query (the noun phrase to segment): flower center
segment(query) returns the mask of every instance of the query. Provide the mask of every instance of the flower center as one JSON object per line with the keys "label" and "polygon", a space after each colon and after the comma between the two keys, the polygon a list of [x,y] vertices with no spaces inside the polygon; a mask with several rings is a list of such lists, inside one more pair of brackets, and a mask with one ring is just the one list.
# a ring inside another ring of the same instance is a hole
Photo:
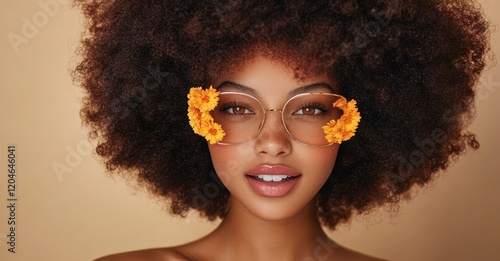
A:
{"label": "flower center", "polygon": [[217,133],[217,129],[213,128],[212,127],[209,131],[210,134],[212,135],[216,135]]}

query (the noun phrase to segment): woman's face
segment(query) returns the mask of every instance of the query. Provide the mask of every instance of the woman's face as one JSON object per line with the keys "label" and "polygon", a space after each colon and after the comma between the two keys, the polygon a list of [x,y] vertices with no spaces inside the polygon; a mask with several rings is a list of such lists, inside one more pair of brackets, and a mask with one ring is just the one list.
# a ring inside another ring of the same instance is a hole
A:
{"label": "woman's face", "polygon": [[[338,144],[322,147],[307,146],[297,142],[290,137],[282,124],[280,111],[265,112],[266,118],[263,126],[257,137],[247,142],[236,145],[209,145],[210,154],[216,171],[219,177],[231,193],[231,207],[237,204],[247,210],[252,214],[266,220],[282,220],[297,214],[312,200],[330,175],[334,165],[338,150]],[[214,87],[218,87],[220,91],[235,91],[251,94],[261,101],[265,109],[281,109],[291,96],[306,91],[302,86],[318,84],[316,88],[306,90],[308,92],[328,92],[333,93],[333,82],[324,75],[318,75],[299,80],[295,78],[292,70],[281,64],[261,56],[258,56],[232,72],[223,73],[214,83]],[[267,181],[272,177],[275,181]]]}

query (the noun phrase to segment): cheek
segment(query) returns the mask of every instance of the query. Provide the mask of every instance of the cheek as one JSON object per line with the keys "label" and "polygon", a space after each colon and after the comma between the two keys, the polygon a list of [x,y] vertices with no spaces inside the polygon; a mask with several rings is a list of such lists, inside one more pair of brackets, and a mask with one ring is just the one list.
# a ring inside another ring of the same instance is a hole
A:
{"label": "cheek", "polygon": [[[329,149],[325,149],[325,151],[320,153],[319,158],[322,161],[332,169],[335,163],[337,156],[339,145],[332,145]],[[330,173],[331,171],[331,169],[330,168]]]}
{"label": "cheek", "polygon": [[218,169],[228,171],[237,169],[243,162],[242,160],[246,157],[248,158],[252,151],[251,150],[237,149],[240,147],[236,146],[213,145],[209,145],[209,149],[212,161],[215,168]]}
{"label": "cheek", "polygon": [[330,146],[322,148],[309,148],[302,153],[302,159],[301,161],[303,165],[317,175],[326,176],[325,179],[329,176],[335,164],[336,159],[338,151],[339,145],[335,144]]}
{"label": "cheek", "polygon": [[301,159],[301,169],[304,173],[305,176],[303,189],[305,189],[301,192],[305,195],[310,195],[311,197],[317,194],[324,185],[330,176],[336,160],[338,149],[338,145],[333,145],[323,148],[309,149],[308,156]]}
{"label": "cheek", "polygon": [[252,161],[255,157],[252,149],[248,147],[242,146],[233,146],[213,145],[209,145],[209,149],[214,168],[217,174],[223,183],[227,186],[230,181],[232,176],[239,175],[245,171],[245,167],[247,163]]}

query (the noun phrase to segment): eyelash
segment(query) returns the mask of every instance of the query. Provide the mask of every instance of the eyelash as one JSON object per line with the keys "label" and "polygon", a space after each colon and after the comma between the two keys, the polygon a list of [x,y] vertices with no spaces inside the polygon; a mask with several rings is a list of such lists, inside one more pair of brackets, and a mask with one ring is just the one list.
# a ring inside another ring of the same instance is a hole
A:
{"label": "eyelash", "polygon": [[[221,105],[219,109],[218,110],[225,113],[232,115],[237,115],[233,113],[228,113],[227,110],[231,108],[239,107],[249,111],[253,113],[253,110],[250,109],[249,106],[243,103],[238,102],[234,101],[235,102],[224,103],[226,104]],[[246,114],[245,112],[244,114]]]}
{"label": "eyelash", "polygon": [[307,102],[309,103],[305,103],[296,110],[294,111],[296,112],[302,110],[306,108],[317,109],[321,111],[322,113],[330,111],[328,107],[324,106],[322,103],[316,102]]}
{"label": "eyelash", "polygon": [[[228,109],[238,107],[242,108],[249,111],[253,113],[253,110],[249,108],[249,106],[245,104],[240,102],[235,101],[233,102],[229,102],[221,105],[218,110],[224,113],[226,113],[230,115],[235,115],[237,114],[227,112]],[[317,109],[321,111],[321,113],[329,112],[331,110],[323,104],[318,102],[308,102],[301,105],[298,109],[297,108],[293,114],[295,115],[299,115],[301,114],[296,114],[295,112],[308,108],[315,109]],[[316,114],[314,115],[307,115],[310,116],[316,116]],[[249,113],[245,113],[243,114],[247,114]]]}

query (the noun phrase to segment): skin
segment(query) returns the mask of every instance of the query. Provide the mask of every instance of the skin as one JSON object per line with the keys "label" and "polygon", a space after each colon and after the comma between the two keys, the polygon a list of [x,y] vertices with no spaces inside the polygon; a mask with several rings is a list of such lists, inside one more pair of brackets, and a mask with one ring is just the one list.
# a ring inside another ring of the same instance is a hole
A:
{"label": "skin", "polygon": [[[219,177],[231,193],[228,214],[217,228],[210,234],[196,241],[176,247],[138,251],[104,257],[97,261],[130,260],[295,260],[300,261],[327,260],[379,260],[348,249],[337,244],[330,240],[321,227],[316,213],[315,196],[327,179],[334,165],[339,145],[320,147],[305,146],[294,141],[286,132],[282,124],[279,112],[268,113],[262,130],[256,138],[243,144],[227,146],[215,144],[209,146],[213,163]],[[257,98],[261,100],[265,108],[281,109],[290,96],[289,91],[300,91],[301,86],[318,83],[323,83],[322,87],[312,92],[334,92],[334,82],[325,75],[308,76],[301,80],[294,77],[294,73],[289,67],[258,55],[239,68],[223,74],[213,82],[214,87],[228,81],[251,88]],[[292,168],[301,174],[299,181],[287,195],[280,197],[266,197],[256,194],[249,185],[245,175],[250,169],[263,164],[279,164]],[[242,91],[224,87],[224,91]]]}

